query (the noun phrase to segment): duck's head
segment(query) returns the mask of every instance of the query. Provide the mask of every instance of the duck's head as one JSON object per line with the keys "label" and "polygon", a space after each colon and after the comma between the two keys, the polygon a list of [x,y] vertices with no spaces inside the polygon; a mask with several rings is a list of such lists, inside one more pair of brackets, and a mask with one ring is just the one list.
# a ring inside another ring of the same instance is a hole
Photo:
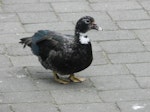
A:
{"label": "duck's head", "polygon": [[102,29],[100,26],[99,28],[97,24],[95,24],[95,21],[93,17],[89,16],[85,16],[81,18],[77,21],[75,29],[75,34],[81,33],[85,33],[90,30],[94,29],[95,30],[102,30]]}

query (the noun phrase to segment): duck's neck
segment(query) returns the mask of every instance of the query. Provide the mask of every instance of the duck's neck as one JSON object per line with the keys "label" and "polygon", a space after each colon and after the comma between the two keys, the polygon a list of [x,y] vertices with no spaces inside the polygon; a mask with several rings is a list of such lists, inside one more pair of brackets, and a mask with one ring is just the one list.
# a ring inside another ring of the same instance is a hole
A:
{"label": "duck's neck", "polygon": [[87,35],[86,33],[79,32],[75,32],[75,37],[76,37],[78,42],[82,44],[89,44],[90,40]]}

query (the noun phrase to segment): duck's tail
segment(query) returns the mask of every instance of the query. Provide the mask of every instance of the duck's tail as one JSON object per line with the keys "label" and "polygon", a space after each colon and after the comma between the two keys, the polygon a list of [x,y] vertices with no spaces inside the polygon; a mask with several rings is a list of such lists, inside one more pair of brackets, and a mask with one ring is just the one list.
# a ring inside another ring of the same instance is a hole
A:
{"label": "duck's tail", "polygon": [[32,37],[28,37],[20,39],[22,41],[18,42],[24,45],[23,48],[25,48],[27,46],[31,47],[32,41]]}

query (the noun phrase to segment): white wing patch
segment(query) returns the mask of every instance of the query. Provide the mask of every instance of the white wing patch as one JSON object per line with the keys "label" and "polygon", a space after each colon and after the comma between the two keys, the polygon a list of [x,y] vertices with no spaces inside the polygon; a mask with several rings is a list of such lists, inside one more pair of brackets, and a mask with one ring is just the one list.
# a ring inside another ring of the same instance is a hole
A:
{"label": "white wing patch", "polygon": [[90,41],[89,37],[88,39],[87,36],[88,35],[81,33],[80,32],[79,42],[80,40],[81,44],[88,44]]}

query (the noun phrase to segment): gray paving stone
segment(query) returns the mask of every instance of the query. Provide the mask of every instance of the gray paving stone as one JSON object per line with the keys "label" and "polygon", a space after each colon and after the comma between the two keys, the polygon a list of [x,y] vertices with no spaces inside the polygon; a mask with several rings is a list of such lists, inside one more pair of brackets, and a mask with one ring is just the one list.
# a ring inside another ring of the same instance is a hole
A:
{"label": "gray paving stone", "polygon": [[139,40],[121,40],[119,41],[111,41],[101,42],[100,44],[104,50],[108,53],[114,53],[129,52],[136,52],[145,51],[145,48],[144,47]]}
{"label": "gray paving stone", "polygon": [[96,2],[120,2],[118,1],[122,2],[133,1],[137,1],[135,0],[100,0],[102,1],[98,0],[89,0],[89,2],[92,2],[90,3],[94,2],[98,3]]}
{"label": "gray paving stone", "polygon": [[[45,79],[41,79],[35,80],[33,81],[37,84],[36,85],[39,89],[40,90],[44,90],[42,91],[47,90],[47,91],[52,90],[68,90],[68,91],[72,89],[75,90],[77,90],[77,92],[80,88],[80,90],[85,89],[89,89],[94,88],[93,85],[93,84],[89,79],[85,79],[87,80],[81,83],[71,83],[67,85],[64,85],[60,84],[54,80],[54,78],[52,74],[48,74],[50,75],[50,78]],[[82,77],[81,75],[80,77]],[[42,77],[42,74],[41,75]]]}
{"label": "gray paving stone", "polygon": [[145,45],[145,47],[149,52],[150,50],[150,45],[148,44],[149,45]]}
{"label": "gray paving stone", "polygon": [[150,1],[148,0],[137,0],[142,2],[143,1]]}
{"label": "gray paving stone", "polygon": [[98,52],[102,51],[102,49],[99,43],[95,42],[92,42],[92,50],[94,51],[98,51]]}
{"label": "gray paving stone", "polygon": [[99,94],[103,101],[104,100],[106,102],[116,102],[131,101],[145,100],[149,100],[150,98],[149,99],[150,94],[150,90],[148,89],[131,89],[127,90],[121,90],[109,91],[105,91],[99,92]]}
{"label": "gray paving stone", "polygon": [[150,68],[149,70],[150,63],[141,63],[137,64],[127,64],[127,66],[131,73],[135,75],[136,76],[150,76]]}
{"label": "gray paving stone", "polygon": [[24,50],[23,47],[21,44],[7,44],[5,45],[8,53],[8,55],[15,56],[20,56],[29,55],[33,55],[33,53],[32,53],[30,48],[28,47],[27,46]]}
{"label": "gray paving stone", "polygon": [[56,3],[52,3],[52,7],[53,6],[55,11],[58,12],[80,12],[87,11],[91,11],[91,7],[90,9],[88,2],[60,2]]}
{"label": "gray paving stone", "polygon": [[13,104],[12,107],[15,112],[58,112],[56,107],[50,103],[27,103],[29,104],[25,103],[27,104]]}
{"label": "gray paving stone", "polygon": [[0,79],[14,78],[26,78],[27,76],[23,68],[19,67],[12,67],[10,68],[1,68],[0,71],[1,75],[0,73]]}
{"label": "gray paving stone", "polygon": [[138,37],[142,42],[148,51],[150,51],[150,39],[148,35],[150,34],[150,30],[135,30],[134,32],[136,33]]}
{"label": "gray paving stone", "polygon": [[0,107],[0,111],[3,112],[12,112],[10,109],[9,105],[5,104],[1,104]]}
{"label": "gray paving stone", "polygon": [[108,12],[111,16],[113,19],[114,20],[120,20],[118,21],[123,20],[139,20],[146,19],[150,19],[150,18],[147,13],[143,10],[124,10],[122,11],[110,11]]}
{"label": "gray paving stone", "polygon": [[26,66],[41,66],[40,62],[38,61],[37,57],[33,56],[10,56],[11,61],[12,63],[15,67]]}
{"label": "gray paving stone", "polygon": [[149,4],[150,6],[150,1],[141,1],[142,6],[147,10],[150,10]]}
{"label": "gray paving stone", "polygon": [[117,23],[121,29],[127,29],[125,30],[130,29],[146,29],[150,28],[150,21],[148,20],[144,20],[140,21],[125,21],[117,22]]}
{"label": "gray paving stone", "polygon": [[100,98],[99,98],[97,93],[96,91],[91,89],[89,91],[89,89],[73,90],[69,89],[71,90],[52,90],[51,93],[58,105],[59,104],[63,104],[78,103],[88,103],[101,102]]}
{"label": "gray paving stone", "polygon": [[150,102],[148,101],[133,101],[131,102],[120,102],[118,103],[119,107],[122,111],[123,112],[136,112],[134,111],[139,112],[149,112],[150,108]]}
{"label": "gray paving stone", "polygon": [[134,31],[137,35],[139,39],[143,41],[144,45],[145,44],[150,42],[150,39],[148,35],[150,35],[150,30],[149,29],[145,30],[147,29],[143,30],[136,30]]}
{"label": "gray paving stone", "polygon": [[0,6],[0,12],[3,12],[2,8]]}
{"label": "gray paving stone", "polygon": [[51,71],[52,72],[53,71],[47,70],[43,67],[42,68],[42,64],[41,66],[27,66],[27,70],[32,78],[35,79],[50,79],[52,75]]}
{"label": "gray paving stone", "polygon": [[7,4],[17,4],[30,3],[37,3],[39,1],[37,0],[2,0],[2,3]]}
{"label": "gray paving stone", "polygon": [[42,2],[72,2],[81,1],[82,2],[87,0],[70,0],[72,1],[68,0],[39,0]]}
{"label": "gray paving stone", "polygon": [[0,34],[0,44],[13,44],[11,43],[19,44],[20,39],[24,37],[28,37],[33,35],[33,33],[14,33],[16,34],[12,33],[14,34]]}
{"label": "gray paving stone", "polygon": [[4,45],[0,45],[0,54],[2,54],[6,53],[6,51],[5,53],[6,49]]}
{"label": "gray paving stone", "polygon": [[148,11],[148,14],[150,14],[150,11]]}
{"label": "gray paving stone", "polygon": [[30,91],[28,92],[20,92],[6,93],[2,93],[0,94],[4,97],[1,98],[1,103],[29,103],[33,102],[32,103],[36,102],[40,103],[45,102],[49,102],[53,103],[54,102],[53,99],[49,93],[50,92],[44,91]]}
{"label": "gray paving stone", "polygon": [[79,74],[81,76],[101,76],[116,75],[124,75],[129,74],[129,72],[124,66],[119,64],[115,64],[111,65],[112,64],[106,64],[108,65],[93,66],[91,66],[84,70],[76,74]]}
{"label": "gray paving stone", "polygon": [[118,30],[118,26],[113,22],[108,20],[103,20],[105,21],[96,21],[96,24],[101,27],[102,27],[104,31],[107,30],[105,31],[110,30]]}
{"label": "gray paving stone", "polygon": [[1,13],[0,16],[0,22],[18,22],[19,20],[16,14],[12,13]]}
{"label": "gray paving stone", "polygon": [[8,79],[4,78],[1,78],[0,81],[1,82],[0,85],[0,92],[9,92],[24,91],[28,91],[37,90],[39,89],[35,86],[34,85],[32,82],[32,80],[26,78],[25,79],[23,75],[22,78],[20,75],[20,78],[18,74],[18,78],[6,78]]}
{"label": "gray paving stone", "polygon": [[121,10],[136,9],[141,9],[142,7],[135,1],[120,1],[116,2],[105,2],[93,3],[91,4],[92,8],[96,11],[107,10]]}
{"label": "gray paving stone", "polygon": [[27,32],[36,32],[38,30],[42,30],[40,29],[46,30],[50,30],[54,31],[61,30],[73,30],[75,26],[70,22],[55,22],[51,23],[46,23],[34,24],[30,24],[24,25],[25,28]]}
{"label": "gray paving stone", "polygon": [[93,52],[93,56],[94,58],[92,64],[93,65],[107,64],[108,62],[106,57],[105,56],[102,52]]}
{"label": "gray paving stone", "polygon": [[[59,31],[59,33],[62,33],[62,34],[70,34],[70,35],[74,35],[74,32],[76,32],[74,31],[75,28],[73,30],[62,30],[62,31]],[[75,26],[74,26],[75,27]]]}
{"label": "gray paving stone", "polygon": [[36,102],[40,103],[45,102],[53,103],[54,102],[53,99],[49,93],[50,92],[44,91],[30,91],[26,92],[17,92],[5,93],[1,93],[0,95],[2,96],[0,97],[1,103],[29,103],[33,102],[32,103]]}
{"label": "gray paving stone", "polygon": [[59,107],[61,111],[62,112],[78,112],[76,111],[81,112],[100,112],[98,111],[103,112],[119,112],[119,111],[115,105],[110,103],[95,103],[91,104],[74,104],[60,105]]}
{"label": "gray paving stone", "polygon": [[91,78],[91,79],[95,86],[98,90],[115,90],[128,89],[139,88],[138,85],[135,80],[133,76],[127,75],[128,76],[121,75],[123,76],[114,76],[116,77],[112,76],[103,76],[95,77]]}
{"label": "gray paving stone", "polygon": [[113,54],[109,54],[108,56],[110,59],[112,63],[135,63],[146,62],[150,62],[150,53],[148,52],[140,52],[142,53],[138,52],[140,53],[127,53]]}
{"label": "gray paving stone", "polygon": [[30,12],[45,11],[52,11],[52,9],[49,4],[39,3],[34,3],[32,4],[18,4],[20,5],[17,4],[3,5],[3,10],[6,12]]}
{"label": "gray paving stone", "polygon": [[25,32],[22,26],[19,22],[3,22],[5,23],[0,23],[0,34],[12,33],[16,33]]}
{"label": "gray paving stone", "polygon": [[95,22],[100,21],[105,21],[103,20],[107,21],[105,20],[110,20],[110,17],[104,12],[80,12],[76,13],[58,13],[59,16],[62,21],[74,21],[75,22],[80,18],[84,16],[90,16],[94,17],[95,21]]}
{"label": "gray paving stone", "polygon": [[47,23],[48,22],[52,23],[50,22],[54,21],[58,21],[58,20],[54,12],[35,12],[31,13],[27,12],[29,13],[18,13],[18,14],[20,18],[22,23],[39,23],[42,22],[40,23],[45,22]]}
{"label": "gray paving stone", "polygon": [[90,32],[88,35],[90,36],[88,37],[92,39],[90,40],[97,41],[102,41],[117,40],[131,39],[135,39],[135,36],[132,32],[128,31],[119,30],[117,31],[104,31],[94,32]]}
{"label": "gray paving stone", "polygon": [[12,64],[9,59],[9,58],[3,55],[0,55],[0,68],[5,68],[6,67],[7,68],[12,66]]}
{"label": "gray paving stone", "polygon": [[147,89],[145,88],[150,88],[150,77],[136,77],[136,79],[140,86],[141,87]]}

